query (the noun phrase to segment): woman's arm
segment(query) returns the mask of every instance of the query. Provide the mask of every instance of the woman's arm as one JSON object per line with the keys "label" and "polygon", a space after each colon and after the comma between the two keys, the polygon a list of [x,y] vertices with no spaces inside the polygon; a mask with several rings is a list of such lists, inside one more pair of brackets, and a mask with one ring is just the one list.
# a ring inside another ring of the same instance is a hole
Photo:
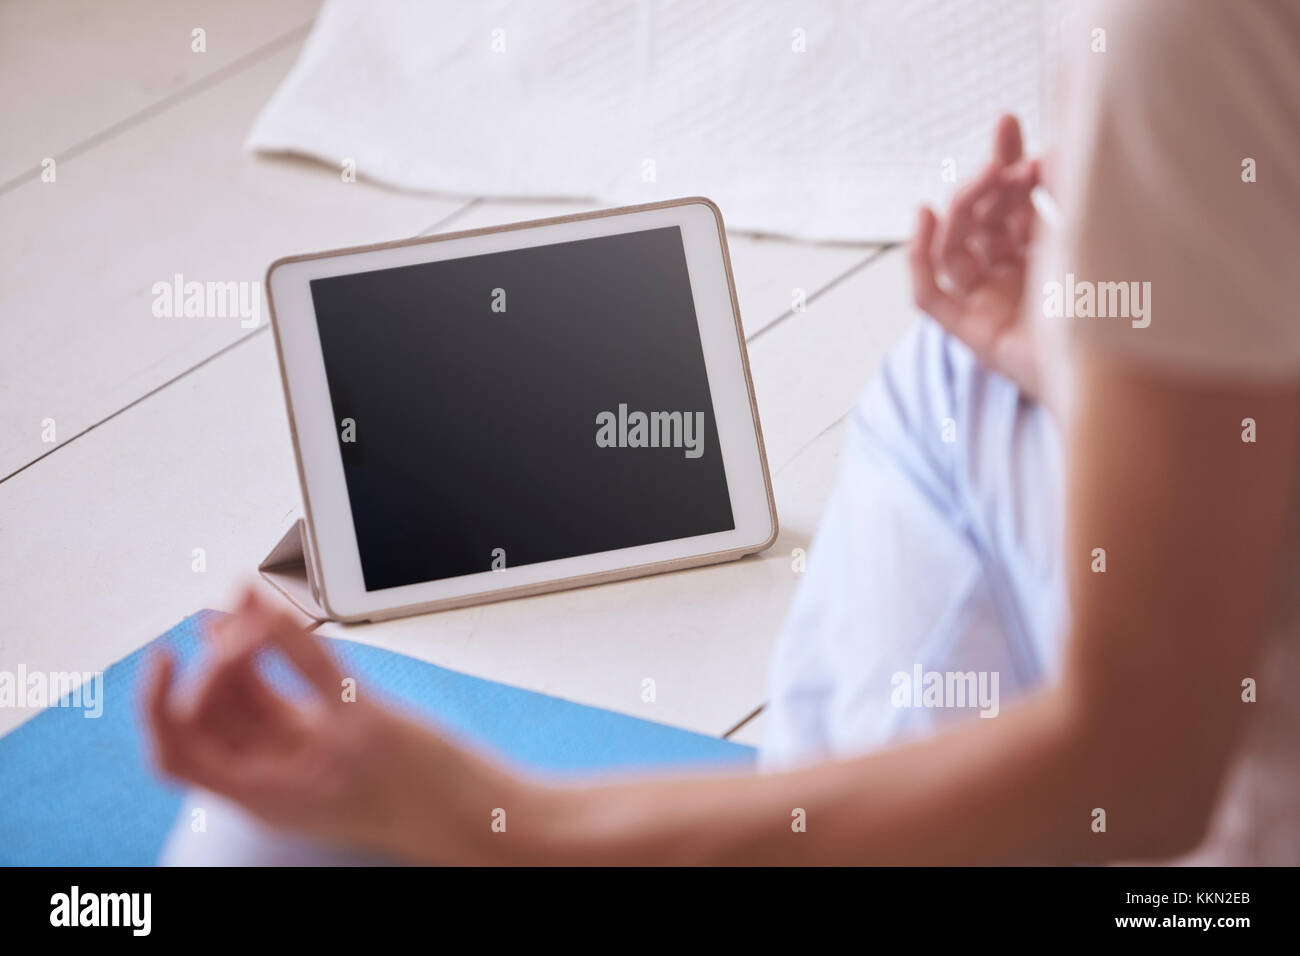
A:
{"label": "woman's arm", "polygon": [[[1249,706],[1241,701],[1241,681],[1253,671],[1272,611],[1286,533],[1297,423],[1297,391],[1287,387],[1187,387],[1159,380],[1136,368],[1095,356],[1079,366],[1079,413],[1069,429],[1068,572],[1073,619],[1062,681],[991,720],[977,720],[928,740],[873,755],[770,776],[649,780],[600,786],[522,791],[519,827],[499,847],[508,860],[575,863],[962,863],[1039,860],[1060,862],[1167,857],[1199,843]],[[1261,439],[1252,445],[1241,441],[1241,418],[1255,418]],[[1106,573],[1092,573],[1092,548],[1106,549]],[[791,830],[796,808],[806,811],[806,833]],[[1094,809],[1105,810],[1106,832],[1093,832]]]}

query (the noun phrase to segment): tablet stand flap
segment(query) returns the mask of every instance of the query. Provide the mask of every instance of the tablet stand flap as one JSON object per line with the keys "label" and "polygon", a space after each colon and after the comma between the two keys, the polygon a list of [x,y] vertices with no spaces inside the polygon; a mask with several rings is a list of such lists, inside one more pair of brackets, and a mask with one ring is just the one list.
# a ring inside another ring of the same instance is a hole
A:
{"label": "tablet stand flap", "polygon": [[321,620],[332,620],[331,616],[320,605],[315,595],[312,571],[309,565],[310,553],[305,537],[307,533],[304,520],[300,517],[289,529],[258,566],[258,571],[264,579],[279,591],[295,606],[310,617]]}

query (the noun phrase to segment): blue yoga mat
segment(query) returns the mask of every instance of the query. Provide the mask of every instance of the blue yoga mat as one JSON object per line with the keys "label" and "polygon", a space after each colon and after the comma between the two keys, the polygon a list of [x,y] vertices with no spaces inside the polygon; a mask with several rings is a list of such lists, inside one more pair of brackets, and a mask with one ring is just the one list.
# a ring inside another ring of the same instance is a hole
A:
{"label": "blue yoga mat", "polygon": [[[220,613],[206,610],[193,615],[144,648],[112,666],[104,675],[102,716],[88,720],[78,707],[50,707],[0,739],[0,865],[152,865],[179,810],[182,793],[159,778],[147,761],[138,708],[139,677],[152,646],[169,646],[184,665],[198,656],[204,622]],[[734,765],[752,762],[753,748],[461,674],[399,654],[348,641],[329,639],[331,649],[360,688],[379,687],[386,698],[417,712],[519,764],[546,771],[571,772],[705,763]]]}

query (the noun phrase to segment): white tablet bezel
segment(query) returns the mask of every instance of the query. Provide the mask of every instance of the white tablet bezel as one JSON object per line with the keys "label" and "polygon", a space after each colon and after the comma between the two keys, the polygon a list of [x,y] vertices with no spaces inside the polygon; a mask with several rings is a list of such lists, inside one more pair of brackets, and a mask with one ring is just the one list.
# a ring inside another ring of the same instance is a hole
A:
{"label": "white tablet bezel", "polygon": [[[722,560],[765,549],[777,536],[777,521],[720,212],[708,199],[692,198],[276,260],[268,270],[266,284],[302,488],[319,601],[329,614],[339,620],[373,619],[579,585]],[[671,226],[680,227],[736,529],[732,530],[373,591],[365,588],[309,283],[315,279]]]}

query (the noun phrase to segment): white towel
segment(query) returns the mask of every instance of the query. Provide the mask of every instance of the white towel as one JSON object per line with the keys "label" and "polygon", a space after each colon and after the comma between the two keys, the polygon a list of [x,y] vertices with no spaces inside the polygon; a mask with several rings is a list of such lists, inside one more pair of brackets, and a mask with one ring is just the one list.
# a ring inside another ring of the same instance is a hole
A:
{"label": "white towel", "polygon": [[996,115],[1009,110],[1021,116],[1031,148],[1037,144],[1042,82],[1052,10],[1032,0],[791,3],[575,0],[532,4],[327,0],[295,66],[259,116],[248,138],[252,150],[301,152],[340,168],[352,161],[358,175],[399,187],[468,196],[582,198],[622,205],[698,193],[718,201],[731,228],[814,239],[861,241],[903,239],[912,229],[917,203],[941,201],[987,157]]}

